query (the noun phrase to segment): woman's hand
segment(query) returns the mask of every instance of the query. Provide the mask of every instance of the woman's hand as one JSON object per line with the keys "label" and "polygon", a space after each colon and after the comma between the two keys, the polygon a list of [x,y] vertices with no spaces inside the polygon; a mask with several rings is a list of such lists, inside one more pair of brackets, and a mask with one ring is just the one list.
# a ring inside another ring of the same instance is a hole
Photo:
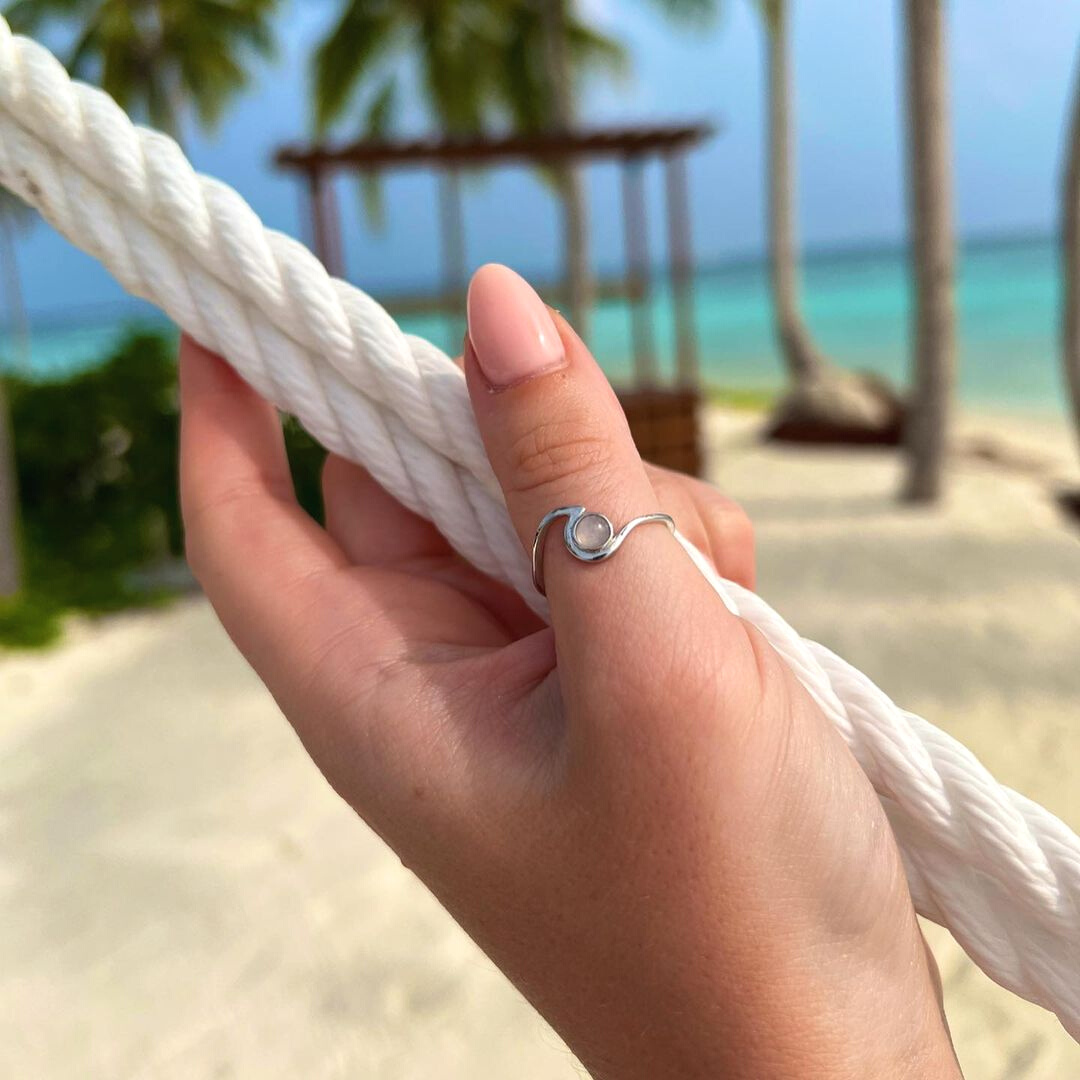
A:
{"label": "woman's hand", "polygon": [[[556,1028],[597,1079],[956,1076],[958,1072],[894,841],[879,803],[844,744],[778,657],[755,631],[728,612],[666,530],[652,526],[636,530],[614,558],[593,566],[573,561],[553,527],[544,561],[553,626],[544,627],[517,596],[465,565],[430,525],[408,513],[356,466],[331,457],[325,471],[326,529],[313,522],[295,502],[277,415],[220,362],[187,340],[182,347],[182,486],[190,561],[228,632],[264,680],[330,783],[386,840]],[[580,340],[510,270],[487,266],[472,283],[465,365],[475,414],[521,541],[529,547],[539,519],[554,507],[581,503],[616,522],[662,510],[733,579],[753,584],[752,536],[744,514],[709,487],[642,465],[613,392]]]}

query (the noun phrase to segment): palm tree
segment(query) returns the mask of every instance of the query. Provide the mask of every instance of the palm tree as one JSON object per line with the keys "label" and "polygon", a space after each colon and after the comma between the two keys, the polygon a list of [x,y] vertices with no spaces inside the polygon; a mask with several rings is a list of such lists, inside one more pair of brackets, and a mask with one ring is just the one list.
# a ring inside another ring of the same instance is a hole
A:
{"label": "palm tree", "polygon": [[776,408],[768,429],[769,437],[802,442],[865,442],[894,443],[899,440],[903,407],[895,393],[878,377],[843,371],[829,362],[813,341],[802,314],[795,199],[796,183],[793,92],[790,28],[790,6],[788,0],[755,0],[765,27],[767,81],[769,258],[776,332],[790,387]]}
{"label": "palm tree", "polygon": [[[557,169],[556,180],[562,197],[564,224],[564,249],[566,257],[566,282],[571,320],[583,338],[587,339],[592,302],[593,283],[591,269],[587,200],[584,173],[580,166],[567,165]],[[541,20],[545,75],[551,91],[551,130],[560,133],[569,132],[576,125],[576,114],[573,76],[567,46],[567,27],[569,16],[567,0],[538,0]]]}
{"label": "palm tree", "polygon": [[[434,120],[450,135],[474,134],[506,119],[520,132],[565,130],[573,125],[573,79],[586,69],[599,66],[618,68],[624,59],[620,47],[582,22],[566,0],[450,0],[436,5],[425,0],[345,0],[340,16],[313,59],[316,124],[321,131],[344,115],[367,84],[370,104],[378,101],[394,78],[393,61],[404,53],[418,57],[421,88]],[[587,318],[591,292],[584,190],[577,170],[562,169],[553,175],[564,205],[567,272],[574,321],[581,329]],[[444,244],[449,248],[460,248],[460,222],[447,210],[459,206],[457,173],[450,171],[444,179]],[[372,109],[369,105],[367,127],[370,133],[383,134],[371,121]]]}
{"label": "palm tree", "polygon": [[[395,61],[406,53],[418,57],[423,95],[438,124],[450,135],[465,135],[483,128],[491,92],[491,56],[499,49],[498,24],[492,17],[491,5],[471,0],[429,3],[418,0],[345,0],[338,18],[312,58],[313,98],[316,128],[322,133],[350,109],[355,98],[368,90],[362,125],[367,137],[384,138],[395,127],[399,74]],[[460,171],[452,167],[440,174],[440,219],[444,257],[447,265],[446,298],[455,303],[464,287],[465,260]],[[364,203],[370,220],[379,225],[383,217],[381,188],[375,175],[363,176]]]}
{"label": "palm tree", "polygon": [[1061,232],[1063,279],[1062,349],[1065,375],[1078,435],[1080,437],[1080,64],[1078,64],[1073,91],[1072,111],[1067,134],[1067,144],[1062,181],[1062,227]]}
{"label": "palm tree", "polygon": [[99,84],[125,108],[181,141],[188,107],[193,108],[201,125],[214,126],[232,98],[250,82],[249,60],[270,55],[274,49],[270,20],[278,0],[13,0],[4,13],[16,33],[39,34],[58,27],[75,35],[65,63],[73,75]]}
{"label": "palm tree", "polygon": [[[514,68],[508,72],[510,86],[519,82],[518,73],[528,70],[527,53],[542,57],[542,80],[546,91],[538,94],[536,85],[522,95],[519,88],[511,101],[519,115],[530,110],[529,101],[541,100],[548,104],[543,117],[531,127],[560,133],[572,130],[577,122],[577,83],[590,61],[603,57],[605,63],[618,69],[624,61],[618,45],[585,25],[578,16],[573,0],[534,0],[539,19],[540,50],[534,48],[535,33],[518,34],[521,47],[514,59]],[[566,165],[556,170],[554,178],[562,200],[566,282],[570,319],[583,338],[587,339],[594,289],[590,255],[589,220],[584,171],[580,166]],[[675,19],[702,24],[717,12],[720,0],[651,0],[653,4]]]}
{"label": "palm tree", "polygon": [[941,497],[955,375],[954,241],[944,9],[944,0],[904,0],[906,39],[909,192],[912,233],[912,273],[915,291],[915,352],[911,409],[906,432],[907,474],[902,497],[913,502],[929,502]]}
{"label": "palm tree", "polygon": [[[13,0],[3,12],[16,33],[40,34],[58,30],[74,35],[66,63],[72,74],[98,83],[128,111],[144,118],[180,140],[189,107],[202,125],[216,124],[230,100],[249,80],[248,60],[272,53],[271,17],[278,0]],[[20,566],[17,551],[17,499],[11,435],[0,388],[0,596],[13,594],[20,586]],[[8,301],[14,312],[13,333],[20,338],[19,326],[25,326],[10,238],[15,219],[11,202],[0,207],[0,236]]]}
{"label": "palm tree", "polygon": [[797,253],[795,195],[796,186],[792,107],[793,85],[791,62],[789,10],[787,0],[761,0],[760,6],[766,25],[768,85],[769,221],[769,240],[771,271],[779,343],[791,378],[797,384],[821,378],[825,367],[825,359],[815,346],[802,317]]}

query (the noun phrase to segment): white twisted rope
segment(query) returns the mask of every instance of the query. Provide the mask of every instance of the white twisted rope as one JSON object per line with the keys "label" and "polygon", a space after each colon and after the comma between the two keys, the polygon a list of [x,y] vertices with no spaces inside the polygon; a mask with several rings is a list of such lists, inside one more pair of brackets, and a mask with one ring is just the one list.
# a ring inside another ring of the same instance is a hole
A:
{"label": "white twisted rope", "polygon": [[[377,302],[346,283],[331,279],[304,246],[264,227],[240,196],[219,181],[196,175],[175,142],[134,125],[106,94],[73,81],[45,48],[13,34],[0,16],[0,182],[32,204],[70,240],[103,262],[128,291],[155,303],[205,346],[222,354],[257,391],[298,418],[328,448],[363,465],[406,506],[432,520],[458,551],[485,572],[512,585],[543,614],[526,558],[511,526],[474,424],[460,370],[432,344],[403,334]],[[728,607],[762,631],[839,729],[880,796],[898,838],[916,906],[922,914],[948,927],[975,962],[1000,984],[1056,1013],[1072,1036],[1080,1039],[1080,839],[1049,812],[996,782],[967,749],[924,720],[900,709],[871,681],[820,645],[802,639],[760,597],[721,578],[700,552],[679,539]]]}

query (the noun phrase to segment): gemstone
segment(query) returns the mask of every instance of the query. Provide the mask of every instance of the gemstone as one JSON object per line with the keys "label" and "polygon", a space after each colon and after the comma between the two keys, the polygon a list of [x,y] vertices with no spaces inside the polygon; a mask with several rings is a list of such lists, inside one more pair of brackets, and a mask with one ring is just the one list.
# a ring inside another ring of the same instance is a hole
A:
{"label": "gemstone", "polygon": [[613,532],[611,524],[602,514],[590,513],[582,516],[574,526],[573,535],[576,544],[585,551],[598,551],[604,548],[611,539]]}

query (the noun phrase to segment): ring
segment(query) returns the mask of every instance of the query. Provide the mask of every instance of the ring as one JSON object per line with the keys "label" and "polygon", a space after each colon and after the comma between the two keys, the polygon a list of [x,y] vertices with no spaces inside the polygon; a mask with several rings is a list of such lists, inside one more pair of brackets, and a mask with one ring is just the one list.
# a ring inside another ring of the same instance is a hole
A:
{"label": "ring", "polygon": [[616,532],[610,520],[603,514],[587,511],[584,506],[568,506],[552,510],[541,519],[536,532],[532,548],[532,574],[534,586],[540,594],[546,596],[543,571],[543,543],[548,528],[557,518],[566,518],[563,537],[566,548],[579,561],[590,563],[602,562],[614,555],[626,538],[637,526],[650,523],[662,523],[674,534],[675,522],[668,514],[656,513],[634,518]]}

